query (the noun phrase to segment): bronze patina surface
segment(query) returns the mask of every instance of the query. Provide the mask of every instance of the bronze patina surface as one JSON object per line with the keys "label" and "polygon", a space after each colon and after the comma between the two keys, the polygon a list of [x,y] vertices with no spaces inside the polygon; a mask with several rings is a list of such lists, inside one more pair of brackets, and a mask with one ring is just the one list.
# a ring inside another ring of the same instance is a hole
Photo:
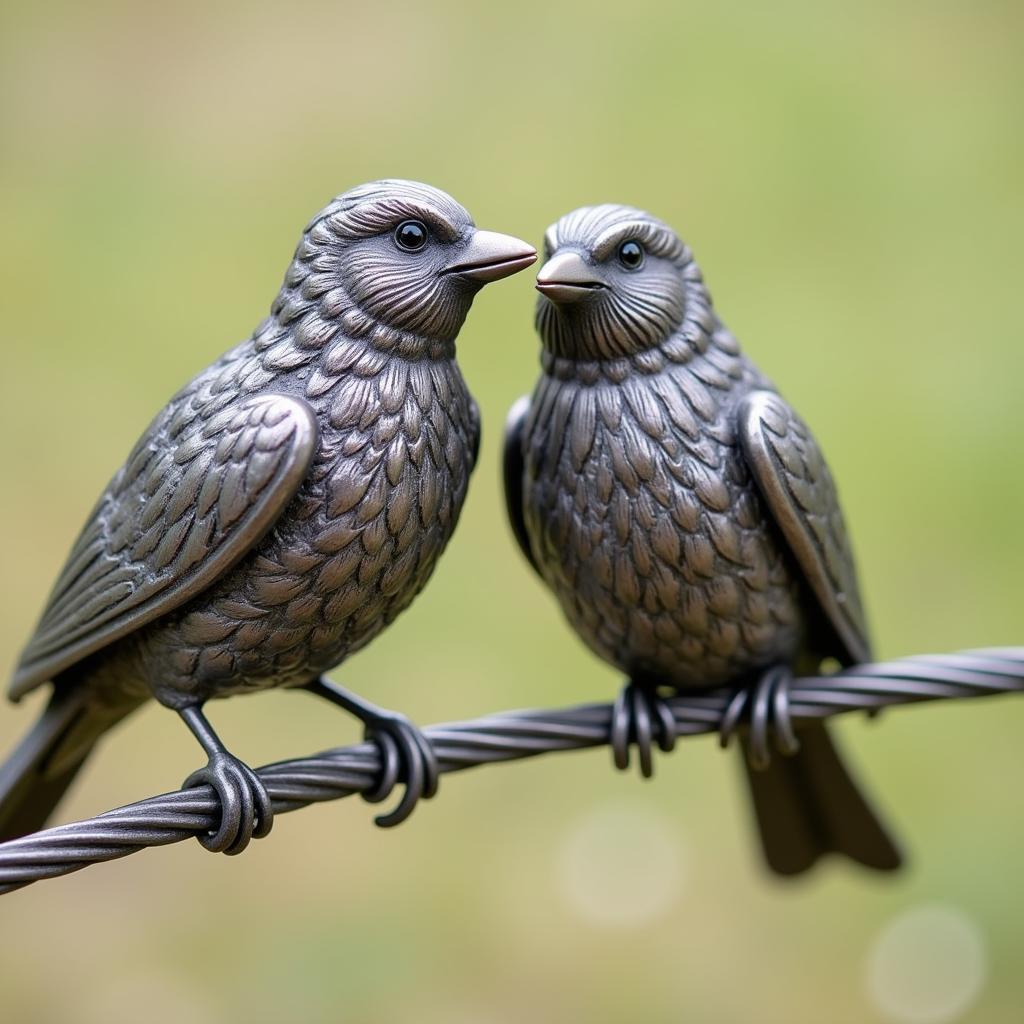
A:
{"label": "bronze patina surface", "polygon": [[[745,742],[753,800],[768,863],[781,874],[799,874],[831,850],[883,871],[899,866],[899,852],[845,770],[823,725],[808,725],[795,736],[788,711],[788,690],[794,669],[813,670],[827,657],[847,665],[870,660],[870,645],[850,546],[832,476],[808,427],[742,351],[718,317],[691,251],[667,225],[643,211],[615,204],[577,209],[552,225],[545,238],[546,262],[538,275],[536,324],[542,343],[542,373],[531,397],[519,401],[510,414],[505,451],[507,510],[520,546],[583,641],[631,680],[619,700],[613,727],[617,764],[627,765],[629,740],[638,742],[642,771],[650,774],[652,740],[669,750],[675,731],[657,689],[689,690],[733,684],[737,695],[723,729],[724,739],[747,714],[751,726]],[[784,757],[770,757],[771,737]]]}
{"label": "bronze patina surface", "polygon": [[411,181],[387,180],[358,187],[334,199],[305,229],[270,313],[252,335],[190,381],[160,412],[100,497],[66,563],[10,686],[14,700],[50,680],[54,694],[43,717],[0,770],[0,840],[40,828],[100,735],[151,696],[180,714],[204,747],[210,763],[189,780],[213,785],[224,807],[220,826],[203,844],[233,854],[270,829],[273,811],[260,779],[220,743],[202,711],[206,700],[281,686],[308,689],[356,713],[378,741],[387,766],[378,800],[399,778],[407,784],[403,800],[380,824],[396,824],[437,787],[437,765],[429,746],[406,718],[370,705],[319,676],[380,634],[426,584],[458,521],[479,445],[479,414],[455,361],[455,339],[480,287],[531,265],[537,253],[521,240],[476,228],[468,212],[445,192]]}

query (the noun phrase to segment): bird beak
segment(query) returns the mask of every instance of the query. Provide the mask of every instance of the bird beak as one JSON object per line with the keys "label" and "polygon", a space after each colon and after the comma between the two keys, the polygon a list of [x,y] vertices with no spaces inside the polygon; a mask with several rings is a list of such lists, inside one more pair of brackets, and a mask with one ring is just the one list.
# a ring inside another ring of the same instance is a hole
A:
{"label": "bird beak", "polygon": [[466,280],[483,284],[495,281],[511,275],[533,264],[537,257],[536,250],[527,243],[515,237],[485,230],[476,230],[459,263],[445,269],[444,273],[455,275]]}
{"label": "bird beak", "polygon": [[536,288],[551,301],[558,304],[574,303],[603,288],[603,284],[595,278],[593,271],[579,254],[572,250],[555,254],[541,269],[536,279]]}

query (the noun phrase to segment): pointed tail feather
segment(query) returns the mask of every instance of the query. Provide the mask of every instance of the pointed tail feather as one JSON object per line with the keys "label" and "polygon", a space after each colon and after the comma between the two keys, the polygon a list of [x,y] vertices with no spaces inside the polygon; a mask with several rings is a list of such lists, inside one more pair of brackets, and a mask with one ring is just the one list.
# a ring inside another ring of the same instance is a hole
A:
{"label": "pointed tail feather", "polygon": [[81,691],[76,688],[57,689],[43,713],[0,768],[0,842],[31,833],[43,827],[102,734],[133,708],[100,711],[87,706]]}
{"label": "pointed tail feather", "polygon": [[797,875],[809,869],[826,853],[842,854],[867,867],[881,871],[894,871],[902,865],[901,852],[846,769],[825,727],[815,725],[799,731],[800,751],[792,757],[775,757],[765,771],[755,771],[745,762],[746,772],[765,857],[771,869],[781,875]]}

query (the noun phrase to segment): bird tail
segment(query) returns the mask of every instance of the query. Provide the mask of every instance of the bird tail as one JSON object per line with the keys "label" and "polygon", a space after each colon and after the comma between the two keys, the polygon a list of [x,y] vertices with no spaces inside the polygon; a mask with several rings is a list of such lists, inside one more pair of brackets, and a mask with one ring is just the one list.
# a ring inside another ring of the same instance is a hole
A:
{"label": "bird tail", "polygon": [[744,756],[746,772],[764,854],[771,869],[781,875],[797,875],[811,868],[819,858],[830,852],[842,854],[872,870],[894,871],[903,863],[900,850],[846,769],[824,725],[813,725],[799,731],[800,749],[794,756],[786,757],[775,756],[765,771],[754,770]]}
{"label": "bird tail", "polygon": [[57,688],[43,713],[0,768],[0,842],[26,835],[43,827],[101,736],[134,707],[102,708],[87,704],[85,696],[79,687]]}

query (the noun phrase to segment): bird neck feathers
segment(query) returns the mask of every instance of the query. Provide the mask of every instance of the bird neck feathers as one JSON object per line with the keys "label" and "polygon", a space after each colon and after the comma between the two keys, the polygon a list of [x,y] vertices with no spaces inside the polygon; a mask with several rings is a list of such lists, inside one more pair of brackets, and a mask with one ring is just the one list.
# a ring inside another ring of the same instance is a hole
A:
{"label": "bird neck feathers", "polygon": [[603,382],[622,382],[633,373],[647,375],[659,373],[667,366],[685,364],[712,351],[731,358],[739,356],[739,348],[734,338],[720,322],[713,310],[709,293],[699,277],[688,286],[685,311],[681,322],[664,337],[637,351],[608,353],[586,336],[574,335],[570,348],[566,337],[563,344],[552,344],[552,335],[545,332],[542,325],[538,324],[543,342],[541,361],[544,372],[554,378],[588,384]]}
{"label": "bird neck feathers", "polygon": [[455,357],[455,337],[438,338],[393,327],[382,322],[363,309],[335,277],[329,282],[308,273],[295,282],[296,259],[271,309],[271,314],[256,330],[252,338],[257,352],[269,353],[273,350],[277,368],[284,368],[290,360],[294,366],[306,364],[338,348],[339,343],[360,342],[356,347],[411,360],[447,360]]}

